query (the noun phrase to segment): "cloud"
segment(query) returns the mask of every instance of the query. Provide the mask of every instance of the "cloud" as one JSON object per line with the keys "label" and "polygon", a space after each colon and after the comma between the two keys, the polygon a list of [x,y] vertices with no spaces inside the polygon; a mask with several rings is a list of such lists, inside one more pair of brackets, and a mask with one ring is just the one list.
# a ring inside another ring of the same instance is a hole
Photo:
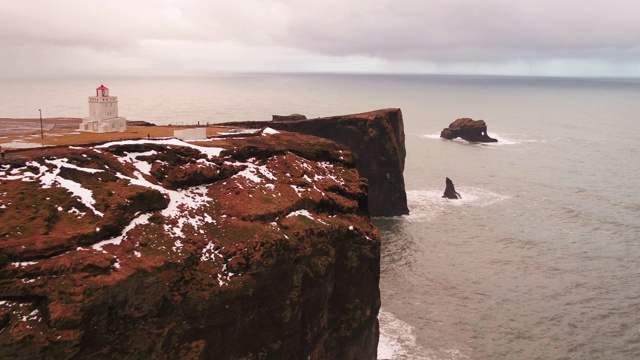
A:
{"label": "cloud", "polygon": [[586,67],[600,72],[618,69],[638,69],[640,28],[636,14],[640,13],[640,3],[630,0],[592,0],[588,2],[575,0],[434,0],[422,1],[400,0],[370,0],[365,2],[352,0],[255,0],[221,1],[189,0],[113,0],[102,2],[79,0],[0,1],[0,45],[3,55],[0,74],[89,72],[93,69],[111,69],[116,72],[137,69],[160,71],[288,71],[333,71],[387,71],[397,69],[408,71],[451,71],[505,69],[517,72],[544,73],[544,69]]}
{"label": "cloud", "polygon": [[611,1],[542,0],[524,1],[485,0],[481,1],[457,0],[405,1],[372,1],[370,6],[358,7],[343,1],[330,0],[321,2],[305,3],[307,10],[300,10],[289,26],[287,42],[294,46],[325,54],[338,55],[365,55],[387,59],[446,61],[504,60],[505,58],[598,57],[618,56],[626,52],[637,54],[640,26],[636,14],[640,13],[640,3],[625,0]]}

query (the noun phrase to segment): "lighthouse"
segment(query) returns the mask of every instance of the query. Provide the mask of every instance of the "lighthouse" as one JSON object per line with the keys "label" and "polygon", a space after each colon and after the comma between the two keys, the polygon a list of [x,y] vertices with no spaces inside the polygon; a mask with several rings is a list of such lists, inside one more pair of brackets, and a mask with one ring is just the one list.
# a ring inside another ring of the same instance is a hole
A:
{"label": "lighthouse", "polygon": [[126,131],[126,119],[118,116],[118,100],[116,96],[110,96],[108,88],[101,84],[96,90],[96,96],[88,96],[89,108],[89,117],[83,119],[79,129],[80,131],[99,132],[122,132]]}

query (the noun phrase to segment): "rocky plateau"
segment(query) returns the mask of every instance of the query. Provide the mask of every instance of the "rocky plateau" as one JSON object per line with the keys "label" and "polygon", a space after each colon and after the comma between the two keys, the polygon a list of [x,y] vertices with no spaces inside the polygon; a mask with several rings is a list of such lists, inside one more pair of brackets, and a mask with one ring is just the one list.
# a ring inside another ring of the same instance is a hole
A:
{"label": "rocky plateau", "polygon": [[[275,129],[312,135],[336,141],[350,149],[355,157],[356,168],[360,174],[367,179],[369,199],[368,208],[371,216],[396,216],[409,214],[403,175],[406,155],[404,126],[401,108],[389,108],[364,113],[309,119],[293,117],[273,117],[273,121],[251,122],[243,123],[248,127],[257,127],[268,126]],[[236,122],[232,125],[244,125]]]}
{"label": "rocky plateau", "polygon": [[[400,182],[404,163],[404,140],[400,121],[375,122],[354,117],[352,122],[334,119],[334,131],[346,139],[341,143],[303,133],[329,133],[330,126],[321,120],[287,129],[278,123],[254,136],[229,137],[189,143],[174,139],[150,139],[13,151],[11,159],[0,164],[0,359],[375,359],[378,339],[380,236],[369,220],[370,191],[384,192],[388,183]],[[366,149],[393,144],[393,157],[370,166],[371,173],[359,172]],[[370,116],[393,120],[399,111]],[[368,144],[353,150],[347,138]],[[405,211],[407,195],[396,210]],[[379,138],[386,138],[390,143],[379,144]],[[317,130],[303,131],[315,123]]]}

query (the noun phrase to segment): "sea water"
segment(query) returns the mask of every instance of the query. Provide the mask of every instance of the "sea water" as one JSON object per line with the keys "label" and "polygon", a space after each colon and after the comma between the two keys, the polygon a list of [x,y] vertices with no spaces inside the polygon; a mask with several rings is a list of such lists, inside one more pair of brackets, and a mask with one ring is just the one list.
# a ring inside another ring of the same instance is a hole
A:
{"label": "sea water", "polygon": [[[302,113],[310,117],[346,114],[390,107],[401,107],[404,116],[407,152],[405,176],[410,212],[408,216],[372,219],[383,235],[379,359],[640,359],[640,146],[640,80],[631,79],[583,79],[384,75],[312,75],[246,74],[186,77],[7,80],[0,83],[0,117],[37,117],[40,107],[45,117],[87,117],[87,99],[102,82],[119,98],[120,116],[163,124],[187,124],[270,119],[272,114]],[[489,134],[500,142],[484,144],[439,139],[439,131],[460,116],[486,120]],[[446,176],[452,179],[462,200],[442,199]]]}

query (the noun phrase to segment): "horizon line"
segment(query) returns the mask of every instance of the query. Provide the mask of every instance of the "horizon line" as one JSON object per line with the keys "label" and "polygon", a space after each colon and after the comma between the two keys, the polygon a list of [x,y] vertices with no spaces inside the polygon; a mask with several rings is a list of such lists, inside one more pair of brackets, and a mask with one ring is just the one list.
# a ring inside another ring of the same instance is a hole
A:
{"label": "horizon line", "polygon": [[12,76],[0,76],[0,79],[7,80],[47,80],[67,78],[75,79],[95,77],[112,78],[139,78],[164,77],[168,78],[173,77],[201,77],[265,75],[294,76],[315,75],[338,76],[411,76],[435,77],[494,78],[553,79],[575,79],[624,80],[640,80],[640,76],[584,75],[566,75],[544,74],[537,75],[527,74],[453,73],[418,72],[378,72],[356,71],[259,71],[249,70],[243,71],[221,70],[217,71],[195,72],[179,72],[173,71],[161,72],[151,71],[146,73],[134,72],[110,72],[102,74],[87,73],[39,75],[29,76],[22,75]]}

